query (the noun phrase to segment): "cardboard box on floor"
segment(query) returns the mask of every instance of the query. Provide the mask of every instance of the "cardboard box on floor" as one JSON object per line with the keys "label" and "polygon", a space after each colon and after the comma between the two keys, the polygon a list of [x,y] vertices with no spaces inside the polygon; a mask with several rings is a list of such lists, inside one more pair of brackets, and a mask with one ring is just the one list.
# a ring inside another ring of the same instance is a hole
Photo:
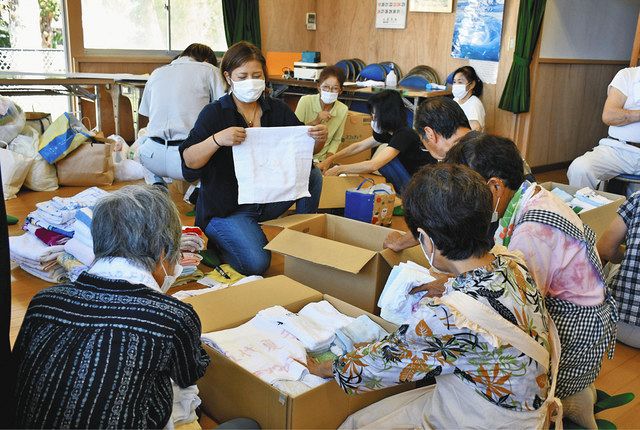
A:
{"label": "cardboard box on floor", "polygon": [[[341,143],[338,150],[341,150],[352,144],[360,141],[372,136],[371,121],[371,115],[353,111],[348,111]],[[351,164],[371,159],[372,154],[371,149],[351,156],[343,158],[337,161],[340,164]]]}
{"label": "cardboard box on floor", "polygon": [[[616,217],[618,207],[626,200],[625,196],[605,192],[596,190],[596,193],[611,200],[612,203],[578,214],[582,221],[592,229],[596,235],[596,238],[599,239],[607,228]],[[580,188],[554,182],[546,182],[539,185],[550,191],[556,187],[574,196]]]}
{"label": "cardboard box on floor", "polygon": [[[319,209],[332,209],[345,207],[345,196],[347,190],[356,188],[367,178],[374,180],[374,184],[386,183],[386,179],[382,175],[367,174],[362,176],[358,175],[338,176],[327,176],[323,177],[323,187],[320,199]],[[372,185],[368,183],[362,186],[366,188]]]}
{"label": "cardboard box on floor", "polygon": [[379,314],[377,302],[393,266],[409,260],[428,267],[428,263],[419,245],[399,253],[383,248],[384,239],[394,230],[384,227],[327,214],[315,214],[313,215],[296,215],[266,222],[265,225],[281,227],[282,231],[266,245],[265,249],[284,255],[284,274],[323,293],[329,294],[368,312]]}
{"label": "cardboard box on floor", "polygon": [[[204,345],[212,361],[205,374],[198,382],[203,407],[206,413],[219,422],[238,417],[249,417],[257,421],[262,428],[302,429],[307,428],[336,428],[351,414],[381,399],[415,387],[413,382],[359,395],[346,395],[334,380],[296,396],[292,396],[281,392],[215,350]],[[258,311],[278,304],[293,312],[297,312],[308,303],[327,299],[339,312],[355,317],[366,314],[389,332],[396,330],[396,326],[344,302],[316,291],[284,276],[278,276],[186,299],[194,308],[201,320],[203,333],[236,327],[250,320]]]}

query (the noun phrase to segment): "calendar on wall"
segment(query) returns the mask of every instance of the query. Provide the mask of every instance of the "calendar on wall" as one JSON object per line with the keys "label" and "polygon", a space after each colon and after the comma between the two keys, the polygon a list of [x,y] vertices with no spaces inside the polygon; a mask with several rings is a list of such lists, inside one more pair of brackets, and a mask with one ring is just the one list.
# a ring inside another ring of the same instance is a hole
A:
{"label": "calendar on wall", "polygon": [[409,11],[412,12],[426,12],[447,13],[451,13],[453,6],[453,0],[410,0]]}
{"label": "calendar on wall", "polygon": [[402,29],[406,28],[407,5],[408,0],[391,1],[377,0],[376,15],[376,28],[398,29]]}

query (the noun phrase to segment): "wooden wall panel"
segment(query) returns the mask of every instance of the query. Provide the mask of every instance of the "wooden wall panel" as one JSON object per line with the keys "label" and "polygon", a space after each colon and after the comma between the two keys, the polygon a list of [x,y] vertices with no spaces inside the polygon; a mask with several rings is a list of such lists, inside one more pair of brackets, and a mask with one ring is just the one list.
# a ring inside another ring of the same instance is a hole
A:
{"label": "wooden wall panel", "polygon": [[540,63],[538,67],[538,75],[532,91],[532,99],[535,109],[532,113],[527,158],[532,167],[568,162],[596,146],[601,138],[606,136],[607,128],[602,122],[601,117],[608,85],[619,70],[625,66],[613,64],[562,64]]}
{"label": "wooden wall panel", "polygon": [[[307,50],[316,50],[316,31],[310,31],[306,29],[306,12],[316,12],[318,0],[260,0],[259,4],[261,34],[262,38],[262,49],[265,53],[269,51],[284,52],[295,52]],[[346,6],[351,0],[342,3]],[[322,0],[321,3],[327,0]]]}
{"label": "wooden wall panel", "polygon": [[[401,30],[375,29],[375,2],[368,0],[320,0],[318,4],[318,29],[316,39],[316,49],[322,53],[323,60],[332,63],[345,58],[359,58],[368,63],[391,60],[395,61],[405,73],[418,64],[426,64],[436,69],[442,80],[457,67],[468,64],[468,60],[455,59],[450,56],[455,14],[419,13],[408,12],[406,29]],[[499,67],[498,81],[497,85],[486,85],[482,99],[486,112],[486,127],[487,131],[511,137],[515,137],[515,116],[508,112],[500,111],[497,107],[512,60],[513,50],[509,50],[509,37],[515,37],[519,0],[505,2],[505,7],[501,59]]]}

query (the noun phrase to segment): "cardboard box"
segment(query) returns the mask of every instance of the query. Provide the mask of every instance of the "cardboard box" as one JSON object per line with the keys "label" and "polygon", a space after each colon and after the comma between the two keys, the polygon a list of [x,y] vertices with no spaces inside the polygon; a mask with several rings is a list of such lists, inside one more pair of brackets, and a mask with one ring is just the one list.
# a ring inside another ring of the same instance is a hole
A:
{"label": "cardboard box", "polygon": [[[204,345],[212,361],[205,374],[198,382],[203,407],[206,413],[220,422],[239,417],[249,417],[257,421],[262,428],[300,429],[305,428],[336,428],[351,414],[381,399],[415,387],[413,382],[354,396],[346,395],[335,382],[331,381],[297,396],[291,396],[281,392],[213,349]],[[194,308],[201,320],[203,333],[222,330],[238,326],[251,319],[258,311],[276,305],[280,305],[296,313],[308,303],[323,300],[327,300],[342,313],[355,317],[367,313],[348,304],[307,287],[284,276],[278,276],[186,299]],[[388,331],[396,330],[397,326],[372,315],[368,316]]]}
{"label": "cardboard box", "polygon": [[[612,200],[612,203],[578,214],[582,221],[592,229],[596,235],[596,238],[599,239],[617,215],[617,208],[626,200],[625,196],[605,192],[596,190],[597,194]],[[539,185],[550,191],[556,187],[574,196],[580,188],[554,182],[546,182]]]}
{"label": "cardboard box", "polygon": [[[347,190],[356,188],[367,178],[373,179],[374,184],[386,183],[386,180],[383,176],[370,174],[364,175],[330,176],[323,176],[323,186],[319,206],[320,209],[333,209],[345,207],[345,196]],[[368,188],[369,183],[362,186]]]}
{"label": "cardboard box", "polygon": [[[353,111],[348,111],[341,143],[338,150],[341,150],[352,144],[360,141],[372,136],[371,121],[371,115]],[[339,164],[352,164],[371,159],[372,154],[370,150],[367,150],[355,155],[339,159]]]}
{"label": "cardboard box", "polygon": [[379,314],[377,302],[393,266],[410,260],[422,265],[429,266],[419,245],[399,253],[383,248],[384,239],[394,230],[384,227],[327,214],[315,214],[313,215],[296,215],[267,222],[263,224],[284,228],[281,232],[266,245],[265,249],[284,255],[284,274],[289,277],[321,292],[325,293],[372,313]]}

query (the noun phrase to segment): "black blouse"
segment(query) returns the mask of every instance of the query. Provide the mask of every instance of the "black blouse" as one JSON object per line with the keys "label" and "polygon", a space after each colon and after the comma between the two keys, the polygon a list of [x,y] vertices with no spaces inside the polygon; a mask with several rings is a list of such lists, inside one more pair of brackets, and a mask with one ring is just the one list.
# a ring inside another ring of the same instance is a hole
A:
{"label": "black blouse", "polygon": [[[238,111],[231,95],[225,95],[215,102],[211,103],[204,107],[187,139],[180,145],[179,149],[182,159],[182,170],[185,181],[201,180],[201,188],[196,206],[196,217],[195,224],[204,230],[213,217],[225,217],[234,213],[238,207],[238,185],[235,173],[231,146],[219,148],[206,164],[201,169],[190,169],[185,165],[183,153],[185,149],[202,141],[220,131],[233,126],[246,128],[247,124],[242,116]],[[264,96],[259,99],[262,112],[260,122],[262,127],[296,126],[303,125],[298,119],[294,113],[283,101],[269,97]]]}

